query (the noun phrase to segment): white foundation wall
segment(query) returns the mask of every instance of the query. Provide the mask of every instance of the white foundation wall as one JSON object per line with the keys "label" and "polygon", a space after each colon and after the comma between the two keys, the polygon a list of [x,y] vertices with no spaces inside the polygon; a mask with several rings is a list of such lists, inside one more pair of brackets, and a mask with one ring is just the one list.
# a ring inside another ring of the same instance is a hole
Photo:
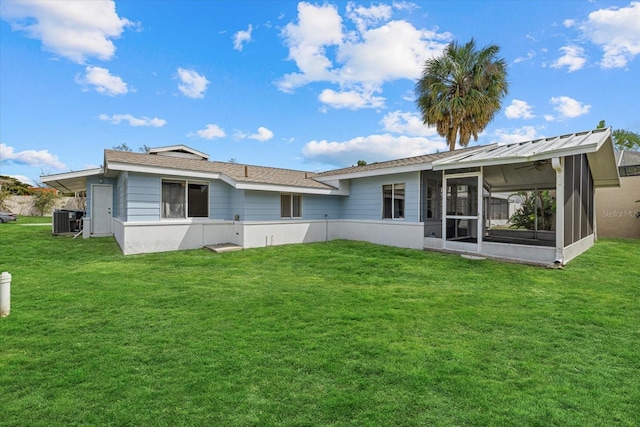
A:
{"label": "white foundation wall", "polygon": [[125,223],[118,219],[113,219],[113,234],[124,255],[202,248],[207,245],[223,243],[231,243],[248,248],[316,242],[339,239],[364,241],[384,245],[423,250],[423,223],[397,221],[320,220],[312,221],[269,221],[251,222],[208,220],[190,222],[180,221],[169,221],[141,223]]}
{"label": "white foundation wall", "polygon": [[424,246],[424,239],[423,237],[424,223],[418,222],[392,221],[337,220],[331,223],[330,232],[330,239],[340,239],[362,241],[383,245],[423,250]]}
{"label": "white foundation wall", "polygon": [[169,251],[201,248],[207,245],[234,242],[239,241],[235,225],[232,221],[209,221],[187,222],[178,221],[157,223],[123,223],[118,220],[114,220],[114,236],[122,251],[125,255]]}
{"label": "white foundation wall", "polygon": [[567,263],[593,246],[595,242],[595,236],[596,235],[592,234],[564,248],[563,253],[563,263]]}
{"label": "white foundation wall", "polygon": [[510,260],[534,263],[544,265],[551,264],[555,261],[556,247],[548,247],[525,245],[486,242],[482,242],[481,255],[485,255]]}
{"label": "white foundation wall", "polygon": [[246,222],[242,223],[242,241],[241,245],[247,248],[251,248],[301,243],[317,242],[331,240],[330,231],[333,226],[333,221],[317,220],[319,221],[304,221],[288,220],[285,222],[281,221],[265,222]]}

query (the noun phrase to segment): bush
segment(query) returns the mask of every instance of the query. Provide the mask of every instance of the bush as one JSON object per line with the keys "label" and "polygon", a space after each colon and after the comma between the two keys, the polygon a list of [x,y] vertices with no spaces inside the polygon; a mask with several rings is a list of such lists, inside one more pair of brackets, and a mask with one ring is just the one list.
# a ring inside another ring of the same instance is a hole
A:
{"label": "bush", "polygon": [[41,189],[40,191],[36,191],[33,195],[34,208],[39,212],[40,216],[44,216],[45,212],[49,213],[55,204],[56,200],[59,198],[54,191],[49,191],[45,189]]}
{"label": "bush", "polygon": [[[556,199],[550,195],[549,191],[534,192],[533,191],[516,193],[522,200],[522,204],[509,219],[512,228],[525,228],[529,230],[551,230],[553,226],[553,218],[556,208]],[[537,229],[536,226],[536,219],[537,221]]]}

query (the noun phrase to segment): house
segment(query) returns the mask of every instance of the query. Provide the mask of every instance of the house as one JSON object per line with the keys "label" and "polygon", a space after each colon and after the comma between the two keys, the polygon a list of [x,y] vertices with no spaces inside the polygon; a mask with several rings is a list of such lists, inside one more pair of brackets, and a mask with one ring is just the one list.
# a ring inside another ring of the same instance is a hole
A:
{"label": "house", "polygon": [[640,152],[628,151],[616,152],[616,163],[618,167],[620,178],[620,187],[613,187],[601,188],[596,191],[596,218],[598,225],[598,235],[603,237],[618,238],[640,238]]}
{"label": "house", "polygon": [[[246,248],[337,239],[359,240],[406,248],[454,251],[542,264],[565,263],[593,245],[596,235],[594,196],[596,188],[620,185],[609,128],[505,145],[495,144],[358,166],[318,173],[212,161],[206,154],[182,145],[152,149],[146,154],[106,150],[102,168],[41,177],[43,182],[64,192],[87,190],[87,210],[84,222],[84,237],[114,236],[124,254],[130,254],[198,248],[213,244],[230,243]],[[555,200],[555,211],[547,229],[522,230],[513,230],[492,226],[493,210],[506,195],[527,191],[538,199],[543,193]]]}

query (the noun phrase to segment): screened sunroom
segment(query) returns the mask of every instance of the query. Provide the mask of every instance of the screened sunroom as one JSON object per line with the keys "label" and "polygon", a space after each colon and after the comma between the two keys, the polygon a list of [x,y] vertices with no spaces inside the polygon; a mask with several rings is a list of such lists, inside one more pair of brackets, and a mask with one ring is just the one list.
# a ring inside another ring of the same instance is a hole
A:
{"label": "screened sunroom", "polygon": [[594,195],[596,186],[619,186],[618,173],[613,160],[613,147],[610,129],[605,129],[505,145],[493,145],[433,162],[433,169],[422,172],[421,181],[422,197],[422,216],[425,226],[425,247],[464,252],[537,263],[565,263],[593,245],[596,235]]}

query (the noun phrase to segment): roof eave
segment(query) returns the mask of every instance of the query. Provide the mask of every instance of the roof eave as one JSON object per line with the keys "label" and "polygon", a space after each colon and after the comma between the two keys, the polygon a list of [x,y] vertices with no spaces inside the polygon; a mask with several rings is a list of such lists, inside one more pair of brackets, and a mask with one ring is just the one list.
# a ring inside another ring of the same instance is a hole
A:
{"label": "roof eave", "polygon": [[71,193],[86,190],[86,182],[88,177],[95,176],[99,176],[103,175],[103,168],[95,168],[86,170],[48,175],[44,175],[40,177],[41,182],[64,193]]}

